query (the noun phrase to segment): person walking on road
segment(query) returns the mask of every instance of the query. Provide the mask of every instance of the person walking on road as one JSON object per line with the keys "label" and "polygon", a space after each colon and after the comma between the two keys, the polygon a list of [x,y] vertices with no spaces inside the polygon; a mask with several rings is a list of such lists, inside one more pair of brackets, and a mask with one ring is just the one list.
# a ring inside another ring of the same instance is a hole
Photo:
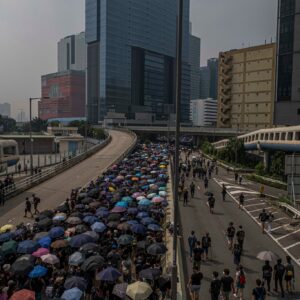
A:
{"label": "person walking on road", "polygon": [[31,209],[31,203],[28,197],[26,197],[25,206],[25,212],[24,217],[27,218],[27,213],[29,212],[31,214],[31,218],[33,218],[33,215]]}
{"label": "person walking on road", "polygon": [[239,175],[239,185],[242,185],[242,181],[243,179],[242,175]]}
{"label": "person walking on road", "polygon": [[287,262],[285,266],[285,276],[286,286],[286,290],[288,293],[292,293],[293,288],[292,283],[295,279],[294,272],[294,266],[292,264],[290,255],[286,257]]}
{"label": "person walking on road", "polygon": [[282,263],[282,260],[278,258],[277,263],[274,267],[274,275],[275,287],[274,291],[277,292],[278,292],[278,283],[281,291],[281,296],[284,297],[283,280],[284,275],[285,271],[285,267]]}
{"label": "person walking on road", "polygon": [[264,185],[261,185],[260,188],[260,197],[265,197],[264,191],[265,189]]}
{"label": "person walking on road", "polygon": [[235,297],[239,299],[239,300],[243,300],[244,298],[244,291],[246,282],[246,278],[244,270],[242,266],[240,264],[237,268],[235,280],[236,290]]}
{"label": "person walking on road", "polygon": [[219,274],[217,273],[219,272],[214,271],[213,274],[213,280],[211,282],[209,291],[211,295],[211,300],[219,300],[220,293],[221,289],[221,283],[220,279],[218,279]]}
{"label": "person walking on road", "polygon": [[263,286],[266,281],[267,286],[267,290],[269,294],[271,289],[270,284],[271,282],[273,269],[272,268],[270,265],[269,261],[265,261],[265,263],[263,267],[262,266],[262,270]]}
{"label": "person walking on road", "polygon": [[270,212],[268,212],[267,215],[266,223],[267,227],[267,232],[271,232],[272,228],[272,223],[274,219],[274,215]]}
{"label": "person walking on road", "polygon": [[195,232],[193,231],[191,231],[191,235],[188,238],[189,250],[190,260],[192,260],[193,254],[193,249],[195,248],[197,241],[197,237],[196,239]]}
{"label": "person walking on road", "polygon": [[203,253],[203,248],[202,250],[200,241],[197,241],[196,246],[193,250],[193,267],[197,267],[200,271],[201,268],[201,265]]}
{"label": "person walking on road", "polygon": [[241,256],[242,252],[239,244],[237,243],[235,243],[233,247],[233,251],[234,263],[236,266],[239,266],[241,261]]}
{"label": "person walking on road", "polygon": [[201,286],[201,280],[203,279],[203,275],[200,271],[198,267],[194,267],[193,270],[193,272],[191,276],[189,281],[188,286],[190,293],[191,299],[194,300],[198,300]]}
{"label": "person walking on road", "polygon": [[204,182],[204,187],[206,191],[208,187],[208,179],[205,175]]}
{"label": "person walking on road", "polygon": [[40,202],[40,198],[38,197],[34,194],[32,195],[34,210],[34,215],[36,215],[40,213],[38,209],[38,206]]}
{"label": "person walking on road", "polygon": [[208,204],[210,211],[211,214],[215,213],[214,212],[215,199],[213,195],[211,194],[208,199]]}
{"label": "person walking on road", "polygon": [[259,279],[257,279],[256,282],[256,286],[252,291],[252,300],[265,300],[266,298],[266,291],[264,287],[262,285],[262,281]]}
{"label": "person walking on road", "polygon": [[205,260],[209,260],[208,259],[209,248],[211,248],[211,238],[208,232],[206,232],[206,233],[202,238],[201,243],[202,241],[202,248],[205,256]]}
{"label": "person walking on road", "polygon": [[193,181],[192,181],[190,185],[190,188],[191,198],[194,198],[195,190],[195,185]]}
{"label": "person walking on road", "polygon": [[232,250],[234,237],[235,235],[235,230],[236,232],[233,222],[230,222],[229,225],[228,229],[227,227],[226,235],[227,237],[229,250]]}
{"label": "person walking on road", "polygon": [[183,205],[186,206],[188,205],[188,189],[185,187],[183,191],[183,195],[184,201]]}
{"label": "person walking on road", "polygon": [[235,172],[234,175],[235,183],[237,183],[239,176],[237,172]]}
{"label": "person walking on road", "polygon": [[264,235],[265,231],[265,226],[266,220],[267,222],[268,215],[265,209],[263,209],[261,213],[259,215],[259,219],[261,223],[262,232]]}
{"label": "person walking on road", "polygon": [[224,202],[226,198],[227,190],[225,184],[223,184],[222,186],[222,190],[221,194],[222,192],[222,198]]}
{"label": "person walking on road", "polygon": [[241,193],[239,197],[239,209],[241,209],[244,205],[244,200],[245,198],[243,193]]}
{"label": "person walking on road", "polygon": [[241,250],[242,251],[243,251],[243,247],[245,236],[245,231],[243,230],[243,226],[241,225],[240,224],[239,229],[236,234],[236,238]]}
{"label": "person walking on road", "polygon": [[230,272],[228,268],[224,269],[222,278],[221,279],[221,292],[223,299],[224,300],[228,300],[232,297],[230,297],[231,293],[235,293],[234,285],[234,281],[232,277],[230,276]]}

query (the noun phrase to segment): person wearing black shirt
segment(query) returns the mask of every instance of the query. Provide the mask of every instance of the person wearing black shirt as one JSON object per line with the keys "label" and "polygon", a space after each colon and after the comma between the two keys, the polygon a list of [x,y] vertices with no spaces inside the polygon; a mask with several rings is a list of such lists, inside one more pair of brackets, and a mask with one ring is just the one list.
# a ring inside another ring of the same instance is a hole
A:
{"label": "person wearing black shirt", "polygon": [[239,197],[239,208],[240,210],[242,206],[243,208],[244,202],[244,200],[245,198],[243,193],[241,193]]}
{"label": "person wearing black shirt", "polygon": [[214,271],[213,274],[213,280],[211,282],[209,291],[211,295],[211,300],[218,300],[219,298],[221,287],[221,282],[218,278],[219,273]]}
{"label": "person wearing black shirt", "polygon": [[205,254],[205,260],[208,260],[208,255],[209,249],[211,246],[211,236],[210,238],[208,231],[202,238],[202,247],[203,251]]}
{"label": "person wearing black shirt", "polygon": [[265,261],[265,263],[263,267],[262,266],[262,270],[263,276],[262,277],[265,283],[266,282],[267,284],[267,289],[269,293],[270,291],[270,284],[272,276],[273,269],[272,268],[269,263],[269,261]]}
{"label": "person wearing black shirt", "polygon": [[268,216],[264,208],[261,213],[259,215],[259,219],[261,223],[262,231],[262,233],[265,233],[265,224],[267,220]]}
{"label": "person wearing black shirt", "polygon": [[227,191],[225,186],[223,183],[222,188],[222,193],[221,191],[222,194],[222,198],[224,202],[226,197]]}
{"label": "person wearing black shirt", "polygon": [[227,235],[229,250],[231,250],[233,245],[233,242],[235,234],[235,227],[233,226],[233,222],[231,222],[230,221],[229,226],[227,229],[226,235]]}
{"label": "person wearing black shirt", "polygon": [[254,300],[264,300],[266,295],[266,291],[264,287],[263,288],[262,283],[260,279],[258,279],[257,278],[256,283],[257,286],[253,289],[252,294],[253,297],[251,298]]}
{"label": "person wearing black shirt", "polygon": [[201,285],[201,281],[203,278],[203,274],[200,272],[198,267],[194,267],[193,269],[193,273],[190,278],[188,285],[190,291],[191,299],[194,300],[198,300],[199,298],[199,294]]}
{"label": "person wearing black shirt", "polygon": [[239,229],[236,234],[237,241],[240,247],[241,251],[243,250],[243,246],[245,237],[245,230],[244,232],[243,228],[241,224],[239,227]]}
{"label": "person wearing black shirt", "polygon": [[284,297],[283,283],[283,279],[285,271],[285,268],[283,264],[281,259],[279,259],[278,258],[277,263],[274,267],[274,272],[275,288],[275,292],[278,292],[278,282],[280,287],[282,297]]}
{"label": "person wearing black shirt", "polygon": [[234,282],[233,278],[229,275],[230,273],[229,269],[224,269],[222,278],[221,279],[221,292],[224,300],[229,300],[231,292],[235,293],[234,292]]}
{"label": "person wearing black shirt", "polygon": [[32,218],[33,218],[33,215],[31,209],[31,203],[28,197],[26,197],[25,208],[25,213],[24,217],[28,217],[27,216],[28,211],[30,213]]}
{"label": "person wearing black shirt", "polygon": [[194,262],[193,264],[194,268],[198,268],[200,270],[202,258],[203,252],[203,248],[202,250],[200,241],[197,241],[196,247],[193,250],[194,258]]}

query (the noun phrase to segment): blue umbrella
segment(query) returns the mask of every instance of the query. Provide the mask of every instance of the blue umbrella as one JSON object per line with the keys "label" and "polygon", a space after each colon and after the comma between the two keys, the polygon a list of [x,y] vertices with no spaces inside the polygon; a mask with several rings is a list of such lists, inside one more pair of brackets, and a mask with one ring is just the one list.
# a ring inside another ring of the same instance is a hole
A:
{"label": "blue umbrella", "polygon": [[147,199],[144,199],[140,200],[138,204],[140,205],[147,206],[151,205],[151,201]]}
{"label": "blue umbrella", "polygon": [[13,237],[14,239],[21,236],[25,233],[25,230],[21,228],[19,229],[18,229],[14,232],[13,233]]}
{"label": "blue umbrella", "polygon": [[150,230],[156,232],[157,231],[161,231],[162,230],[160,226],[156,224],[150,224],[147,226],[148,230]]}
{"label": "blue umbrella", "polygon": [[157,181],[154,179],[148,179],[147,182],[150,183],[155,183]]}
{"label": "blue umbrella", "polygon": [[159,191],[166,191],[166,187],[161,186],[160,188],[159,186]]}
{"label": "blue umbrella", "polygon": [[10,232],[5,233],[1,234],[0,235],[0,241],[1,243],[9,241],[12,237],[14,235]]}
{"label": "blue umbrella", "polygon": [[71,289],[75,287],[79,288],[80,290],[85,291],[87,287],[87,283],[85,279],[82,277],[74,276],[67,279],[66,280],[64,284],[64,288],[67,290]]}
{"label": "blue umbrella", "polygon": [[96,216],[100,218],[107,218],[109,214],[109,211],[107,210],[102,210],[98,211],[97,209],[96,214]]}
{"label": "blue umbrella", "polygon": [[119,278],[122,274],[115,268],[112,267],[108,267],[99,273],[99,277],[101,281],[106,281],[113,282]]}
{"label": "blue umbrella", "polygon": [[100,222],[95,222],[97,223],[94,223],[91,227],[92,230],[96,232],[101,233],[105,231],[107,227],[106,226],[104,223]]}
{"label": "blue umbrella", "polygon": [[33,269],[28,275],[30,278],[36,278],[45,276],[47,273],[48,269],[40,265],[35,265]]}
{"label": "blue umbrella", "polygon": [[139,224],[137,220],[130,220],[126,222],[130,225],[134,225]]}
{"label": "blue umbrella", "polygon": [[49,232],[49,237],[53,239],[54,239],[64,236],[65,231],[63,227],[58,227],[60,226],[51,228],[51,230]]}
{"label": "blue umbrella", "polygon": [[150,216],[149,215],[147,212],[139,212],[136,217],[137,218],[142,219]]}
{"label": "blue umbrella", "polygon": [[91,225],[98,221],[98,218],[95,216],[88,216],[84,217],[83,221],[86,223],[89,223],[87,224]]}
{"label": "blue umbrella", "polygon": [[70,242],[70,246],[74,248],[79,248],[85,244],[87,243],[94,242],[94,240],[91,236],[83,234],[79,234],[71,238]]}
{"label": "blue umbrella", "polygon": [[17,253],[26,254],[30,254],[37,250],[41,246],[35,241],[30,240],[27,240],[23,241],[18,244]]}
{"label": "blue umbrella", "polygon": [[144,235],[146,233],[146,229],[145,226],[144,226],[140,224],[134,224],[136,225],[132,225],[131,229],[133,233]]}
{"label": "blue umbrella", "polygon": [[122,196],[122,201],[129,202],[131,202],[133,200],[132,197],[128,196],[124,196],[123,198]]}
{"label": "blue umbrella", "polygon": [[39,245],[43,248],[49,248],[52,242],[51,238],[47,236],[44,237],[38,240]]}
{"label": "blue umbrella", "polygon": [[129,208],[127,211],[128,214],[132,215],[136,215],[138,211],[138,209],[136,208]]}
{"label": "blue umbrella", "polygon": [[73,288],[65,291],[64,292],[61,297],[62,299],[69,300],[80,300],[83,294],[83,292],[79,289],[76,287]]}
{"label": "blue umbrella", "polygon": [[153,218],[147,217],[145,219],[144,217],[141,221],[142,224],[146,226],[150,224],[155,224],[156,222]]}
{"label": "blue umbrella", "polygon": [[128,207],[128,203],[124,201],[121,201],[117,202],[115,206],[117,206],[127,208]]}

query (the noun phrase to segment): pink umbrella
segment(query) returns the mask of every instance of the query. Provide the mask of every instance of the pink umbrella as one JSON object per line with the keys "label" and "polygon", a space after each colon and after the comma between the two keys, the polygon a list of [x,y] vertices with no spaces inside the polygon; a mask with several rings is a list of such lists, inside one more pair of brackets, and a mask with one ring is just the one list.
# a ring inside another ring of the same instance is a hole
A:
{"label": "pink umbrella", "polygon": [[142,195],[142,193],[138,192],[135,193],[131,196],[134,198],[136,198]]}
{"label": "pink umbrella", "polygon": [[153,203],[160,203],[165,200],[161,197],[155,197],[150,201]]}
{"label": "pink umbrella", "polygon": [[39,248],[38,250],[32,253],[32,255],[36,257],[40,257],[44,255],[49,254],[49,249],[45,248]]}
{"label": "pink umbrella", "polygon": [[122,213],[128,210],[124,207],[116,206],[109,212],[114,213]]}

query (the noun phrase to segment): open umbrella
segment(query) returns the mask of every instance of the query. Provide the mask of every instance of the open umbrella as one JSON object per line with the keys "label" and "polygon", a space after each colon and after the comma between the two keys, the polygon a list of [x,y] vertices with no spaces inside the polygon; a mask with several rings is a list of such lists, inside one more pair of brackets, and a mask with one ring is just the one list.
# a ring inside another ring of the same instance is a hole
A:
{"label": "open umbrella", "polygon": [[[159,193],[160,196],[162,197],[166,197],[167,196],[167,192],[164,190],[160,190]],[[163,187],[159,188],[161,189]]]}
{"label": "open umbrella", "polygon": [[151,193],[147,195],[147,198],[150,199],[155,198],[153,197],[157,196],[156,193]]}
{"label": "open umbrella", "polygon": [[15,227],[11,224],[7,224],[3,226],[0,228],[0,233],[6,233],[6,232],[11,230]]}
{"label": "open umbrella", "polygon": [[94,231],[87,231],[82,234],[88,235],[94,239],[94,241],[98,241],[99,239],[99,234]]}
{"label": "open umbrella", "polygon": [[36,241],[39,240],[44,237],[48,236],[48,232],[44,231],[42,232],[40,232],[36,233],[33,239],[34,240]]}
{"label": "open umbrella", "polygon": [[119,245],[128,245],[132,244],[133,240],[134,240],[133,236],[125,234],[123,235],[121,235],[118,239],[117,241]]}
{"label": "open umbrella", "polygon": [[141,221],[142,224],[146,226],[150,224],[155,224],[157,223],[154,219],[150,217],[145,217],[147,218],[143,218]]}
{"label": "open umbrella", "polygon": [[96,212],[96,216],[100,218],[107,218],[109,215],[109,211],[107,210],[97,210]]}
{"label": "open umbrella", "polygon": [[58,264],[60,262],[58,257],[56,255],[50,254],[45,254],[47,255],[43,255],[41,258],[43,262],[48,264],[53,265]]}
{"label": "open umbrella", "polygon": [[123,196],[121,200],[127,202],[131,202],[133,200],[132,197],[128,196],[124,196],[124,198]]}
{"label": "open umbrella", "polygon": [[144,226],[141,224],[135,224],[134,226],[133,224],[131,228],[132,232],[133,232],[137,234],[144,235],[146,233],[146,229],[145,226]]}
{"label": "open umbrella", "polygon": [[131,284],[127,286],[126,295],[130,297],[133,300],[146,300],[152,293],[153,292],[151,287],[148,283],[139,281],[136,282]]}
{"label": "open umbrella", "polygon": [[117,206],[127,208],[128,206],[128,202],[124,201],[120,201],[116,203],[115,206]]}
{"label": "open umbrella", "polygon": [[51,247],[55,249],[58,249],[67,247],[69,244],[67,240],[57,240],[51,244]]}
{"label": "open umbrella", "polygon": [[127,211],[127,208],[118,206],[116,206],[109,212],[114,213],[122,213]]}
{"label": "open umbrella", "polygon": [[65,213],[60,213],[56,214],[53,218],[53,221],[65,221],[67,217]]}
{"label": "open umbrella", "polygon": [[88,216],[84,217],[83,221],[88,224],[91,225],[98,221],[98,218],[95,216]]}
{"label": "open umbrella", "polygon": [[97,252],[99,249],[99,245],[95,243],[91,242],[93,243],[87,243],[85,244],[81,247],[80,247],[79,251],[83,253],[90,253]]}
{"label": "open umbrella", "polygon": [[10,240],[12,238],[13,234],[11,232],[8,232],[0,234],[0,243],[6,242]]}
{"label": "open umbrella", "polygon": [[97,269],[96,268],[102,267],[104,264],[105,260],[102,256],[98,255],[94,255],[85,260],[81,266],[81,269],[85,272],[93,271]]}
{"label": "open umbrella", "polygon": [[83,292],[79,289],[77,287],[67,290],[65,290],[61,297],[62,299],[69,300],[80,300],[83,294]]}
{"label": "open umbrella", "polygon": [[147,227],[148,230],[156,232],[159,231],[163,230],[162,229],[159,225],[155,224],[149,224]]}
{"label": "open umbrella", "polygon": [[51,244],[52,241],[50,237],[46,236],[38,240],[39,245],[43,248],[49,248]]}
{"label": "open umbrella", "polygon": [[138,204],[140,205],[149,206],[151,203],[151,201],[147,199],[144,199],[140,200]]}
{"label": "open umbrella", "polygon": [[75,276],[74,276],[67,279],[66,280],[64,284],[64,288],[67,290],[71,289],[76,287],[77,288],[83,291],[85,291],[87,287],[87,283],[85,279],[83,277]]}
{"label": "open umbrella", "polygon": [[146,269],[145,269],[140,272],[139,273],[139,278],[144,279],[150,280],[154,280],[158,278],[161,274],[161,273],[160,269],[154,268],[148,268]]}
{"label": "open umbrella", "polygon": [[45,248],[40,248],[31,254],[35,257],[40,257],[44,255],[49,254],[49,249]]}
{"label": "open umbrella", "polygon": [[90,242],[94,242],[94,239],[88,235],[83,234],[79,234],[71,238],[70,242],[69,243],[72,248],[79,248],[85,244]]}
{"label": "open umbrella", "polygon": [[147,249],[147,253],[151,255],[162,255],[166,253],[167,249],[165,246],[165,245],[158,243],[154,243],[150,245]]}
{"label": "open umbrella", "polygon": [[30,254],[37,250],[39,248],[39,244],[35,241],[30,240],[26,240],[19,243],[17,249],[17,253],[24,254]]}
{"label": "open umbrella", "polygon": [[118,213],[112,213],[108,216],[107,220],[110,221],[119,221],[121,219],[121,215]]}
{"label": "open umbrella", "polygon": [[30,278],[37,278],[42,277],[46,275],[48,271],[48,269],[40,265],[35,265],[33,269],[28,275]]}
{"label": "open umbrella", "polygon": [[138,209],[134,207],[130,207],[127,211],[128,214],[131,215],[136,215],[138,213]]}
{"label": "open umbrella", "polygon": [[10,300],[35,300],[35,292],[27,289],[24,289],[20,290],[16,292],[11,296]]}
{"label": "open umbrella", "polygon": [[121,283],[114,285],[114,287],[112,293],[114,295],[120,298],[121,299],[125,299],[126,295],[126,291],[128,284],[129,283]]}
{"label": "open umbrella", "polygon": [[115,268],[111,267],[108,267],[100,272],[99,275],[100,280],[103,281],[113,282],[119,278],[122,274]]}
{"label": "open umbrella", "polygon": [[163,199],[165,198],[159,197],[155,197],[153,198],[152,198],[151,202],[154,203],[160,203],[165,200]]}
{"label": "open umbrella", "polygon": [[77,225],[82,223],[81,219],[78,217],[69,217],[66,221],[67,223],[73,225]]}
{"label": "open umbrella", "polygon": [[261,251],[263,252],[259,252],[256,257],[260,260],[264,261],[268,261],[272,262],[277,261],[278,258],[279,260],[279,256],[271,251]]}
{"label": "open umbrella", "polygon": [[148,217],[149,217],[149,213],[147,212],[139,212],[136,217],[136,218],[141,219]]}
{"label": "open umbrella", "polygon": [[84,262],[85,258],[83,254],[80,252],[74,252],[73,254],[69,256],[69,265],[75,266],[79,266],[80,265]]}
{"label": "open umbrella", "polygon": [[80,225],[76,225],[75,229],[75,233],[77,234],[81,234],[89,230],[89,227],[87,225],[83,224],[78,224]]}
{"label": "open umbrella", "polygon": [[15,274],[21,275],[25,275],[29,273],[32,269],[34,265],[34,257],[30,255],[24,255],[20,257],[12,264],[11,269],[11,271]]}
{"label": "open umbrella", "polygon": [[121,231],[126,231],[130,230],[131,227],[130,224],[129,224],[125,222],[118,224],[117,229]]}
{"label": "open umbrella", "polygon": [[95,222],[91,227],[92,230],[96,232],[101,233],[105,231],[107,227],[106,226],[104,223],[100,222]]}
{"label": "open umbrella", "polygon": [[17,242],[12,240],[9,241],[4,243],[3,243],[0,249],[1,249],[0,252],[5,256],[11,254],[15,254],[17,250]]}
{"label": "open umbrella", "polygon": [[58,227],[60,226],[51,228],[51,230],[49,232],[49,237],[53,239],[59,238],[64,236],[65,231],[63,227]]}

